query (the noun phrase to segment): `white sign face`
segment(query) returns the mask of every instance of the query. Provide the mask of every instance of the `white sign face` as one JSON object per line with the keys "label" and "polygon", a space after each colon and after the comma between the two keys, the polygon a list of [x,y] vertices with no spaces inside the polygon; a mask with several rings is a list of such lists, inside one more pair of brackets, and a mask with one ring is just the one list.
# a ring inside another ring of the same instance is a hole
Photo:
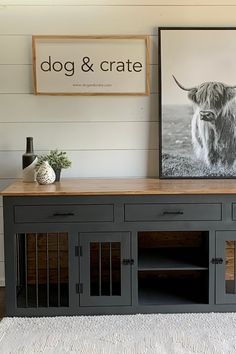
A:
{"label": "white sign face", "polygon": [[86,36],[81,37],[77,36],[32,36],[33,54],[33,66],[34,72],[35,94],[52,95],[149,95],[149,43],[148,36],[100,36],[96,37]]}

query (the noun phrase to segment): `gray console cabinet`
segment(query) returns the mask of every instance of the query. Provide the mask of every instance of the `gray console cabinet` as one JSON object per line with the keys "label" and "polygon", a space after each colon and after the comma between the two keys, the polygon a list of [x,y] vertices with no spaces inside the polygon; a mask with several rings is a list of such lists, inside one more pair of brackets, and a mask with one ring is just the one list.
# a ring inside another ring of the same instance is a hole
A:
{"label": "gray console cabinet", "polygon": [[41,316],[64,315],[186,312],[236,311],[236,214],[235,210],[236,196],[227,194],[189,194],[143,195],[117,194],[95,195],[3,195],[4,213],[6,297],[8,316]]}

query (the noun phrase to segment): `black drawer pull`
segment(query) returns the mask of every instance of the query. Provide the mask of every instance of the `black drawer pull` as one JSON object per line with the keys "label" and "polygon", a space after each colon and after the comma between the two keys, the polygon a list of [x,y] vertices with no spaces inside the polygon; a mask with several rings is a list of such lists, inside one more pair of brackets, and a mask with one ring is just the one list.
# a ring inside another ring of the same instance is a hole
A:
{"label": "black drawer pull", "polygon": [[163,211],[163,215],[182,215],[185,213],[182,211]]}
{"label": "black drawer pull", "polygon": [[57,212],[52,215],[56,217],[59,216],[74,216],[75,214],[71,212],[65,213],[57,213]]}

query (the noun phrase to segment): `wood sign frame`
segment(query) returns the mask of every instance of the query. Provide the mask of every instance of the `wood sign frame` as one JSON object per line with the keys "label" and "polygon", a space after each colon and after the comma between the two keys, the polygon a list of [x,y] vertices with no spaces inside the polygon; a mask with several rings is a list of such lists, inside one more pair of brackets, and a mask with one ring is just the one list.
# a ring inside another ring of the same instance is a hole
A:
{"label": "wood sign frame", "polygon": [[32,37],[34,89],[36,95],[146,95],[150,95],[150,90],[149,55],[150,49],[149,36],[145,35],[125,36],[42,36],[37,35]]}

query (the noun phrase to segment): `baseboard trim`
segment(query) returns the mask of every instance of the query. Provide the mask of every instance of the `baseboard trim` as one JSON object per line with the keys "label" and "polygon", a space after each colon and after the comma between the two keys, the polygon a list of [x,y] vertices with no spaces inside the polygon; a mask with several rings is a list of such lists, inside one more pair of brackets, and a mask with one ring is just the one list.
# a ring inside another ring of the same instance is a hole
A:
{"label": "baseboard trim", "polygon": [[0,287],[5,287],[5,279],[4,278],[0,278]]}

